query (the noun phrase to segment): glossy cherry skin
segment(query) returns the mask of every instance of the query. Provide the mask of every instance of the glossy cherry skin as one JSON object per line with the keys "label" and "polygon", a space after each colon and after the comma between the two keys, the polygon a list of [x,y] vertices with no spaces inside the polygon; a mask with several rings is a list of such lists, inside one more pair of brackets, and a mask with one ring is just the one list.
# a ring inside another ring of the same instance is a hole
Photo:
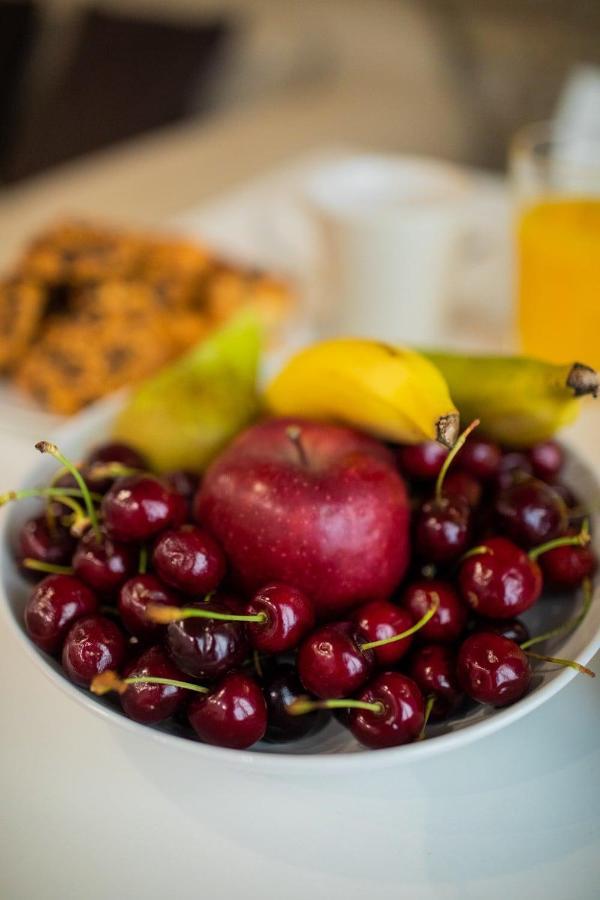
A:
{"label": "glossy cherry skin", "polygon": [[530,448],[528,455],[530,460],[534,475],[541,480],[551,482],[558,476],[564,465],[564,453],[560,445],[551,439],[537,444]]}
{"label": "glossy cherry skin", "polygon": [[[365,643],[394,637],[410,629],[414,623],[414,619],[406,609],[387,600],[374,600],[360,607],[353,615],[353,619]],[[408,651],[411,646],[413,639],[411,635],[396,642],[372,649],[377,665],[381,667],[390,667],[397,663]]]}
{"label": "glossy cherry skin", "polygon": [[495,507],[496,519],[501,530],[514,541],[524,547],[533,547],[555,538],[564,533],[568,524],[568,517],[566,507],[562,499],[551,487],[533,478],[513,485],[500,493],[497,498]]}
{"label": "glossy cherry skin", "polygon": [[267,620],[263,623],[247,623],[247,630],[249,638],[254,648],[265,653],[280,653],[294,648],[307,633],[315,626],[315,613],[313,604],[303,592],[291,586],[282,584],[271,584],[257,591],[247,605],[244,612],[249,615],[266,614]]}
{"label": "glossy cherry skin", "polygon": [[503,454],[494,482],[496,489],[503,490],[531,475],[533,470],[530,459],[526,453],[519,451],[508,451]]}
{"label": "glossy cherry skin", "polygon": [[434,695],[435,699],[430,715],[432,719],[437,720],[445,719],[460,707],[464,699],[464,694],[458,682],[456,664],[456,650],[447,646],[434,643],[429,643],[416,648],[411,655],[408,668],[408,673],[418,686],[424,696]]}
{"label": "glossy cherry skin", "polygon": [[[249,652],[249,648],[244,623],[200,618],[190,618],[170,623],[167,629],[167,648],[174,662],[185,673],[199,679],[214,680],[241,666]],[[190,605],[220,612],[227,612],[226,608],[202,602]]]}
{"label": "glossy cherry skin", "polygon": [[156,541],[152,556],[153,565],[160,578],[169,585],[187,594],[201,596],[215,590],[225,575],[226,563],[224,555],[220,547],[208,532],[195,525],[188,524],[164,532]]}
{"label": "glossy cherry skin", "polygon": [[135,636],[145,638],[165,632],[165,626],[150,621],[146,615],[149,604],[157,605],[176,606],[182,605],[180,596],[165,585],[155,576],[151,574],[138,574],[131,578],[122,585],[119,593],[118,608],[123,625],[129,633]]}
{"label": "glossy cherry skin", "polygon": [[491,480],[499,471],[502,458],[501,448],[493,442],[485,438],[475,435],[471,435],[456,456],[455,465],[460,469],[467,472],[475,478],[484,481]]}
{"label": "glossy cherry skin", "polygon": [[417,581],[407,587],[403,595],[402,604],[410,613],[415,622],[422,618],[434,605],[435,597],[439,598],[439,606],[433,617],[416,633],[420,638],[427,641],[437,641],[447,643],[452,643],[465,631],[468,617],[468,611],[463,602],[453,587],[447,582],[437,579]]}
{"label": "glossy cherry skin", "polygon": [[372,703],[381,702],[385,710],[381,713],[358,709],[351,709],[348,722],[350,730],[358,741],[369,748],[378,749],[406,744],[417,738],[424,724],[425,705],[423,696],[416,683],[409,677],[397,672],[390,671],[379,674],[357,695],[357,699]]}
{"label": "glossy cherry skin", "polygon": [[96,591],[99,595],[110,595],[115,591],[136,571],[139,555],[136,549],[129,545],[114,541],[105,534],[99,539],[91,528],[83,536],[79,541],[73,559],[74,574]]}
{"label": "glossy cherry skin", "polygon": [[[597,559],[591,546],[589,544],[585,546],[563,546],[548,551],[540,555],[539,560],[545,581],[556,587],[574,588],[580,585],[586,577],[593,575],[597,567]],[[572,529],[569,533],[575,533]]]}
{"label": "glossy cherry skin", "polygon": [[365,651],[361,649],[360,644],[365,642],[354,624],[350,622],[338,622],[322,626],[309,635],[300,646],[297,662],[299,676],[306,690],[320,698],[331,699],[350,696],[363,686],[372,673],[375,658],[372,650]]}
{"label": "glossy cherry skin", "polygon": [[267,708],[261,689],[253,679],[243,673],[230,673],[208,694],[195,696],[188,708],[188,720],[199,738],[206,743],[234,749],[246,749],[262,739],[267,727]]}
{"label": "glossy cherry skin", "polygon": [[[173,686],[148,683],[130,684],[120,697],[121,707],[128,717],[143,724],[156,724],[165,720],[174,715],[190,692],[185,689]],[[125,668],[123,677],[140,676],[150,676],[182,681],[187,681],[186,676],[176,668],[161,646],[156,645],[147,649]]]}
{"label": "glossy cherry skin", "polygon": [[398,458],[401,470],[409,478],[422,481],[436,479],[448,454],[448,449],[436,441],[427,441],[415,445],[401,446],[398,451]]}
{"label": "glossy cherry skin", "polygon": [[124,477],[117,480],[102,499],[101,509],[106,529],[115,540],[126,542],[143,542],[155,536],[181,517],[181,498],[163,481],[153,476],[141,474]]}
{"label": "glossy cherry skin", "polygon": [[93,448],[84,460],[83,470],[87,483],[91,490],[104,494],[114,482],[116,478],[93,476],[90,472],[94,465],[113,463],[117,463],[128,468],[137,469],[144,471],[149,468],[146,458],[131,446],[121,442],[109,442]]}
{"label": "glossy cherry skin", "polygon": [[54,653],[59,650],[68,630],[77,619],[95,612],[97,608],[97,599],[91,590],[79,580],[69,575],[49,575],[37,584],[31,594],[25,609],[25,626],[30,639],[39,647],[49,653]]}
{"label": "glossy cherry skin", "polygon": [[456,498],[449,499],[444,497],[439,501],[433,499],[423,504],[416,517],[415,534],[415,543],[417,551],[422,558],[429,562],[438,563],[447,563],[459,557],[467,548],[470,536],[470,522],[469,509],[465,502]]}
{"label": "glossy cherry skin", "polygon": [[192,515],[193,501],[199,487],[200,481],[199,475],[190,471],[181,469],[170,472],[164,475],[164,479],[169,485],[185,502],[187,514],[186,518],[191,519]]}
{"label": "glossy cherry skin", "polygon": [[299,697],[305,697],[306,693],[299,679],[295,666],[286,662],[276,666],[263,682],[263,692],[267,707],[267,728],[264,739],[272,743],[283,743],[299,739],[315,733],[323,728],[329,719],[329,713],[325,710],[318,710],[302,715],[290,715],[287,708]]}
{"label": "glossy cherry skin", "polygon": [[542,588],[542,578],[539,566],[529,558],[527,554],[508,539],[501,537],[494,537],[485,542],[485,552],[469,557],[462,562],[459,572],[459,583],[461,594],[466,603],[478,614],[487,618],[498,619],[514,618],[532,606],[540,596]]}
{"label": "glossy cherry skin", "polygon": [[473,631],[476,633],[484,631],[495,633],[515,642],[519,645],[530,639],[530,634],[526,625],[520,619],[509,619],[499,620],[487,619],[476,623]]}
{"label": "glossy cherry skin", "polygon": [[457,667],[458,680],[467,695],[478,702],[498,707],[509,705],[522,697],[529,687],[531,672],[528,658],[516,643],[500,635],[490,632],[481,632],[469,636],[462,644],[458,652]]}
{"label": "glossy cherry skin", "polygon": [[444,480],[442,492],[443,496],[452,500],[456,499],[465,503],[472,509],[477,508],[481,502],[482,494],[482,485],[478,480],[467,472],[459,469],[448,472]]}
{"label": "glossy cherry skin", "polygon": [[94,677],[108,669],[119,670],[126,656],[126,638],[116,623],[103,615],[91,615],[74,622],[65,639],[62,655],[62,666],[69,678],[79,686],[88,686]]}
{"label": "glossy cherry skin", "polygon": [[[70,563],[76,543],[67,530],[57,523],[54,533],[50,531],[45,515],[41,515],[26,521],[19,531],[15,555],[20,564],[26,557],[52,565],[66,565]],[[27,569],[23,571],[30,577],[37,579],[43,577],[40,573]]]}

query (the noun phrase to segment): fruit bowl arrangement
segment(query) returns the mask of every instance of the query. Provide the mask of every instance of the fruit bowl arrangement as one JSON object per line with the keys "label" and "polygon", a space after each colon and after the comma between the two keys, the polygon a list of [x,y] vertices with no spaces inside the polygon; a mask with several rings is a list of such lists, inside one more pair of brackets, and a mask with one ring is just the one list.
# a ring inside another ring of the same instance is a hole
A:
{"label": "fruit bowl arrangement", "polygon": [[[481,391],[488,359],[430,357],[365,341],[331,341],[297,353],[264,392],[266,409],[221,449],[203,472],[153,470],[142,448],[110,437],[127,401],[117,399],[88,410],[63,428],[55,443],[40,441],[42,457],[22,488],[4,495],[3,501],[17,500],[3,524],[3,586],[12,625],[46,674],[84,704],[127,726],[210,757],[243,759],[258,767],[351,766],[366,757],[389,762],[438,752],[494,730],[539,705],[585,667],[599,645],[600,604],[594,604],[592,579],[597,563],[591,540],[600,499],[596,477],[549,435],[574,411],[573,378],[579,393],[595,391],[591,370],[553,367],[521,360],[504,361],[503,391],[511,378],[529,378],[527,404],[514,392],[502,403],[481,402],[481,412],[459,433],[457,409],[471,416],[474,390]],[[507,431],[519,436],[507,447]],[[470,365],[478,377],[464,376]]]}

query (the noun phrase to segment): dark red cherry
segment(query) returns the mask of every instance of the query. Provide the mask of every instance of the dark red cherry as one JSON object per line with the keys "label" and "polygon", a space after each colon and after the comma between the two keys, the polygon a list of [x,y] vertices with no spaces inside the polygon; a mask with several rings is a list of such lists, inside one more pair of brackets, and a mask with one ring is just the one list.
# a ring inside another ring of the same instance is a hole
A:
{"label": "dark red cherry", "polygon": [[485,481],[491,480],[498,473],[501,464],[502,454],[500,447],[492,441],[477,435],[470,435],[465,443],[456,456],[456,466],[477,479]]}
{"label": "dark red cherry", "polygon": [[493,632],[481,632],[470,636],[461,644],[457,661],[458,680],[467,695],[478,702],[498,707],[509,705],[522,697],[529,687],[531,671],[527,656],[515,642]]}
{"label": "dark red cherry", "polygon": [[433,499],[424,503],[417,514],[415,529],[415,543],[417,551],[424,560],[435,563],[446,563],[456,559],[467,549],[470,536],[470,515],[468,505],[461,499],[443,497],[439,500]]}
{"label": "dark red cherry", "polygon": [[463,602],[453,587],[447,582],[436,579],[418,581],[408,586],[405,590],[402,601],[403,606],[409,611],[414,621],[421,619],[433,606],[436,600],[440,600],[438,608],[433,616],[418,632],[419,637],[427,641],[437,641],[447,643],[452,643],[465,631],[468,617],[468,611]]}
{"label": "dark red cherry", "polygon": [[398,672],[389,671],[378,674],[357,696],[357,700],[381,705],[381,711],[376,712],[362,709],[350,709],[349,728],[357,740],[365,746],[375,749],[397,746],[413,741],[418,737],[424,725],[425,707],[423,696],[417,685],[411,678]]}
{"label": "dark red cherry", "polygon": [[505,490],[515,483],[523,480],[532,474],[532,467],[530,459],[526,453],[519,451],[508,451],[503,454],[494,482],[496,489],[501,490]]}
{"label": "dark red cherry", "polygon": [[236,749],[246,749],[262,739],[267,727],[267,710],[264,697],[258,684],[247,675],[240,673],[232,673],[225,676],[209,694],[198,694],[191,702],[187,711],[190,724],[200,739],[206,743]]}
{"label": "dark red cherry", "polygon": [[550,482],[557,478],[564,465],[564,453],[560,445],[551,439],[537,444],[530,448],[529,453],[529,459],[535,476],[541,480]]}
{"label": "dark red cherry", "polygon": [[192,518],[193,499],[199,487],[200,479],[198,474],[184,469],[173,471],[165,474],[164,478],[173,490],[184,500],[186,508],[186,518]]}
{"label": "dark red cherry", "polygon": [[398,449],[398,458],[403,474],[409,478],[419,480],[432,480],[436,478],[448,454],[448,449],[435,441],[429,441],[413,445],[403,446]]}
{"label": "dark red cherry", "polygon": [[[120,695],[121,706],[128,717],[143,724],[156,724],[165,720],[175,714],[189,693],[185,688],[151,683],[137,683],[129,685],[124,693]],[[185,681],[187,677],[175,667],[161,646],[156,645],[147,649],[125,668],[123,677],[148,676],[181,681]]]}
{"label": "dark red cherry", "polygon": [[138,564],[138,552],[132,546],[114,541],[107,535],[103,533],[99,539],[94,531],[89,529],[79,541],[73,559],[73,567],[75,575],[85,582],[99,594],[105,596],[113,593],[135,572]]}
{"label": "dark red cherry", "polygon": [[464,694],[458,682],[456,666],[456,653],[454,649],[440,644],[430,643],[416,648],[411,655],[408,668],[408,673],[418,686],[424,696],[434,695],[435,700],[431,710],[431,718],[435,720],[445,719],[459,708],[464,699]]}
{"label": "dark red cherry", "polygon": [[[211,680],[217,679],[243,664],[249,650],[244,624],[236,621],[225,621],[202,618],[189,618],[172,622],[167,629],[167,645],[170,655],[179,669],[195,678]],[[199,602],[189,606],[224,613],[228,612],[225,607],[218,607],[212,603]]]}
{"label": "dark red cherry", "polygon": [[254,648],[260,651],[270,653],[280,653],[294,648],[307,633],[314,627],[315,617],[313,604],[303,592],[291,586],[283,584],[270,584],[257,591],[247,605],[245,613],[249,615],[265,614],[266,622],[247,623],[247,630],[250,640]]}
{"label": "dark red cherry", "polygon": [[65,636],[70,627],[77,619],[95,612],[97,605],[97,599],[90,589],[79,580],[69,575],[49,575],[37,584],[31,594],[25,609],[25,627],[30,638],[39,647],[49,653],[55,653],[60,649]]}
{"label": "dark red cherry", "polygon": [[118,608],[124,626],[131,635],[146,638],[153,634],[159,634],[165,631],[164,627],[149,620],[146,614],[149,605],[177,606],[181,604],[181,600],[179,596],[152,574],[138,574],[131,578],[122,585],[119,594]]}
{"label": "dark red cherry", "polygon": [[481,501],[482,493],[482,487],[480,482],[474,477],[465,471],[457,469],[448,472],[444,481],[442,492],[443,496],[452,500],[457,499],[464,502],[472,509],[478,507]]}
{"label": "dark red cherry", "polygon": [[517,543],[525,547],[533,547],[564,534],[568,523],[567,511],[564,502],[552,488],[539,480],[529,479],[515,484],[498,494],[495,509],[497,523],[503,532]]}
{"label": "dark red cherry", "polygon": [[488,619],[477,622],[473,630],[476,633],[484,631],[498,634],[520,645],[530,639],[530,634],[526,625],[520,619],[510,619],[498,620]]}
{"label": "dark red cherry", "polygon": [[290,715],[287,708],[296,700],[307,695],[298,677],[296,667],[288,663],[282,663],[274,668],[263,681],[263,691],[267,708],[267,728],[264,739],[272,743],[284,743],[314,734],[323,728],[329,719],[327,710],[318,710],[299,716]]}
{"label": "dark red cherry", "polygon": [[[374,600],[359,607],[353,615],[353,619],[365,643],[391,638],[410,629],[416,621],[406,609],[386,600]],[[414,638],[410,635],[401,640],[373,649],[377,664],[382,667],[390,667],[399,661],[408,651]]]}
{"label": "dark red cherry", "polygon": [[[66,529],[57,523],[54,530],[50,530],[45,515],[27,520],[21,528],[18,535],[15,556],[19,563],[28,558],[51,565],[66,565],[70,563],[76,542]],[[37,579],[41,577],[40,573],[24,568],[23,570],[28,576]]]}
{"label": "dark red cherry", "polygon": [[469,557],[462,562],[459,572],[459,584],[462,597],[469,606],[481,616],[494,619],[510,619],[521,614],[535,603],[541,594],[542,578],[539,566],[522,550],[508,539],[501,537],[494,537],[485,542],[483,552]]}
{"label": "dark red cherry", "polygon": [[372,651],[361,650],[360,642],[365,642],[352,622],[338,622],[319,627],[305,639],[300,647],[297,662],[299,676],[306,690],[318,697],[326,699],[346,697],[355,693],[368,679],[373,669],[375,657]]}
{"label": "dark red cherry", "polygon": [[174,519],[180,520],[182,499],[162,480],[150,475],[141,474],[124,477],[117,480],[102,499],[101,509],[106,529],[115,540],[126,542],[143,542],[153,537],[172,524]]}
{"label": "dark red cherry", "polygon": [[[550,584],[556,587],[569,588],[574,588],[580,585],[586,577],[593,575],[597,567],[597,559],[593,550],[589,544],[585,546],[562,546],[547,551],[539,556],[540,564],[545,580]],[[576,534],[575,529],[569,529],[567,534]]]}
{"label": "dark red cherry", "polygon": [[71,680],[81,686],[88,686],[94,677],[108,669],[113,670],[119,669],[125,659],[126,651],[126,640],[124,634],[114,621],[102,615],[90,615],[75,622],[67,634],[63,647],[62,658],[63,669]]}
{"label": "dark red cherry", "polygon": [[160,578],[169,585],[185,593],[197,596],[207,594],[217,588],[225,574],[226,564],[223,552],[218,544],[209,533],[197,526],[189,524],[164,532],[156,541],[152,556],[153,565]]}
{"label": "dark red cherry", "polygon": [[98,446],[92,449],[85,458],[83,466],[83,472],[90,490],[101,493],[105,493],[115,481],[115,477],[97,476],[93,475],[93,467],[105,464],[117,463],[128,468],[146,471],[149,467],[148,462],[145,457],[132,447],[122,442],[110,442]]}

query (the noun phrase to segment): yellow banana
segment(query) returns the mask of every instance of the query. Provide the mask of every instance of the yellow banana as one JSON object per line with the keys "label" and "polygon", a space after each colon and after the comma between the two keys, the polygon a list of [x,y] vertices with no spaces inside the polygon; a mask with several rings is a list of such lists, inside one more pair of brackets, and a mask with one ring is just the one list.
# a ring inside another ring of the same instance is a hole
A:
{"label": "yellow banana", "polygon": [[477,417],[481,422],[481,430],[494,439],[509,446],[527,446],[550,438],[561,428],[575,419],[579,412],[580,403],[578,398],[586,394],[597,395],[599,384],[598,374],[591,368],[579,363],[558,365],[532,358],[515,356],[475,356],[423,350],[424,354],[443,374],[464,421],[469,421]]}
{"label": "yellow banana", "polygon": [[451,400],[446,383],[435,366],[416,351],[371,340],[344,338],[318,342],[302,350],[290,359],[281,372],[266,388],[266,403],[272,413],[337,421],[354,426],[387,440],[410,443],[436,439],[449,446],[456,440],[459,424],[458,414]]}

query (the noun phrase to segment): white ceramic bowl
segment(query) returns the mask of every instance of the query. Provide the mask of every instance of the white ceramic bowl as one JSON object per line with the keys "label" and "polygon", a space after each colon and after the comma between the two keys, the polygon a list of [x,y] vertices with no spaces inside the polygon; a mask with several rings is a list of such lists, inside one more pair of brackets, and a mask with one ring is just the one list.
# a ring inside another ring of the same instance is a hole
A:
{"label": "white ceramic bowl", "polygon": [[[398,765],[457,747],[502,728],[539,706],[567,684],[577,674],[572,670],[542,664],[536,669],[530,693],[514,705],[501,710],[476,705],[451,722],[429,727],[427,740],[396,748],[374,751],[363,749],[347,731],[334,721],[319,735],[287,745],[277,746],[262,744],[250,751],[236,751],[205,745],[188,738],[174,725],[150,727],[137,724],[124,716],[112,698],[98,698],[72,684],[63,674],[59,663],[42,652],[29,641],[23,626],[23,611],[30,586],[19,574],[12,559],[11,546],[20,523],[31,514],[33,501],[22,501],[3,513],[0,532],[1,576],[1,605],[15,637],[41,672],[84,708],[105,718],[113,725],[168,744],[177,749],[191,752],[204,762],[230,763],[240,768],[267,773],[321,773]],[[111,421],[121,400],[114,399],[97,405],[69,421],[53,438],[70,458],[78,458],[91,446],[104,440],[109,432]],[[571,634],[548,645],[545,652],[587,663],[600,648],[600,590],[596,587],[595,600],[584,622]],[[581,601],[579,597],[546,596],[523,617],[533,635],[573,616]],[[600,487],[591,470],[583,465],[572,451],[568,453],[567,480],[595,511],[600,509]],[[32,446],[32,467],[24,486],[45,485],[56,466],[52,459],[38,456]],[[597,535],[600,524],[596,513],[595,530]]]}

